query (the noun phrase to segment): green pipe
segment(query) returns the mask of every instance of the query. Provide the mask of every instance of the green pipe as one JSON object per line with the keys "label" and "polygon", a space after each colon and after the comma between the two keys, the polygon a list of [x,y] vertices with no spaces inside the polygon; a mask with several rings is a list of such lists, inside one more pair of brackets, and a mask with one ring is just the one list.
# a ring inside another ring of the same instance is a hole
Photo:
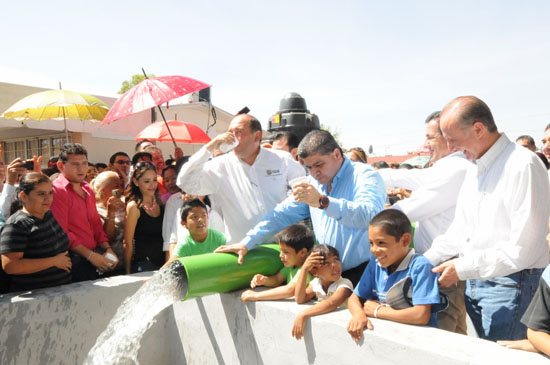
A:
{"label": "green pipe", "polygon": [[248,252],[245,257],[242,265],[237,264],[237,256],[233,254],[221,253],[212,253],[194,256],[182,257],[176,260],[182,263],[185,271],[185,277],[181,280],[187,280],[187,289],[182,300],[199,297],[211,294],[234,291],[248,287],[252,278],[255,274],[270,275],[276,274],[283,266],[279,256],[280,252],[279,246],[275,244],[269,244],[260,246]]}

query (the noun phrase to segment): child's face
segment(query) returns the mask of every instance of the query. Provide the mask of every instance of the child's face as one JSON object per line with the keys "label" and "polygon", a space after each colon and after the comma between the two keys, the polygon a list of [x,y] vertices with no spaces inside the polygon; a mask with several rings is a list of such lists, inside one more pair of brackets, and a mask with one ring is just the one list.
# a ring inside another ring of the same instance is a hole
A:
{"label": "child's face", "polygon": [[369,228],[369,233],[370,247],[371,251],[377,259],[380,266],[386,268],[395,269],[407,254],[410,241],[410,234],[406,233],[398,240],[394,237],[387,234],[381,226],[371,226]]}
{"label": "child's face", "polygon": [[206,210],[202,207],[193,207],[188,214],[185,222],[182,221],[182,225],[184,225],[189,231],[192,236],[198,235],[202,235],[207,234],[208,230],[208,215]]}
{"label": "child's face", "polygon": [[315,276],[317,276],[323,281],[332,283],[336,281],[341,277],[342,271],[342,266],[340,260],[337,256],[332,255],[328,255],[324,260],[324,264],[316,268],[315,269]]}
{"label": "child's face", "polygon": [[283,243],[279,241],[280,253],[280,258],[282,262],[285,267],[296,267],[302,265],[305,257],[302,253],[302,251],[307,251],[306,249],[302,249],[297,253],[294,248]]}

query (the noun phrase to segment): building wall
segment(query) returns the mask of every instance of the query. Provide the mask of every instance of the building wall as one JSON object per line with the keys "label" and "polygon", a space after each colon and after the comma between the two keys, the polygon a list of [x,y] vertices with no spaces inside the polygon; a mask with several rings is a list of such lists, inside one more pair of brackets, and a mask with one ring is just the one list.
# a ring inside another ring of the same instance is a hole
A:
{"label": "building wall", "polygon": [[[127,152],[131,157],[134,153],[135,139],[137,134],[151,123],[152,117],[156,120],[162,120],[160,113],[156,111],[146,110],[105,126],[87,121],[67,119],[67,127],[72,141],[81,143],[87,148],[90,162],[102,162],[107,163],[110,156],[114,153],[120,151]],[[27,120],[22,125],[20,121],[0,119],[0,142],[13,142],[18,141],[25,145],[36,143],[37,137],[48,135],[64,135],[64,122],[55,120],[39,121]],[[195,124],[206,132],[208,126],[214,123],[208,104],[204,103],[194,103],[165,106],[161,106],[165,116],[169,120],[177,119]],[[46,89],[30,86],[0,82],[0,114],[16,102],[26,96]],[[208,135],[212,138],[227,130],[233,115],[215,107],[218,122],[208,130]],[[170,142],[159,142],[158,146],[162,149],[165,159],[174,154],[174,145]],[[178,143],[185,155],[191,155],[203,145]],[[115,102],[117,98],[95,95],[110,106]],[[29,151],[24,157],[20,148],[18,148],[17,157],[29,158],[33,156]],[[58,153],[58,148],[51,148],[53,155]],[[46,166],[48,155],[43,162],[43,167]],[[8,160],[13,156],[9,153]]]}

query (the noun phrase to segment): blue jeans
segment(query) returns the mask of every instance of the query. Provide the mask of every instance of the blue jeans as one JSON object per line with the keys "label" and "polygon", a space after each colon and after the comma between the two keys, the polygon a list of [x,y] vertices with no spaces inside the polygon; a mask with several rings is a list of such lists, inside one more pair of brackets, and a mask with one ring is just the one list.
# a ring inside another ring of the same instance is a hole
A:
{"label": "blue jeans", "polygon": [[536,291],[543,269],[528,269],[503,277],[498,277],[487,280],[468,280],[466,284],[465,299],[466,310],[472,321],[479,337],[485,339],[493,341],[502,340],[518,340],[526,338],[526,327],[520,321]]}

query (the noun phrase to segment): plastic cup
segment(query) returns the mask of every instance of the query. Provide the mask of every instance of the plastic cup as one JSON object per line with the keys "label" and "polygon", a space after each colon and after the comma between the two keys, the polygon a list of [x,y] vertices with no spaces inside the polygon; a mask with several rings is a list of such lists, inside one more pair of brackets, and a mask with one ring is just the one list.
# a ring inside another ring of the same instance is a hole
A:
{"label": "plastic cup", "polygon": [[289,181],[289,185],[290,185],[292,189],[296,185],[307,181],[307,176],[301,176],[296,178],[295,178]]}
{"label": "plastic cup", "polygon": [[224,154],[229,152],[238,146],[239,142],[237,138],[234,138],[234,139],[233,143],[229,144],[225,143],[221,144],[219,148]]}

